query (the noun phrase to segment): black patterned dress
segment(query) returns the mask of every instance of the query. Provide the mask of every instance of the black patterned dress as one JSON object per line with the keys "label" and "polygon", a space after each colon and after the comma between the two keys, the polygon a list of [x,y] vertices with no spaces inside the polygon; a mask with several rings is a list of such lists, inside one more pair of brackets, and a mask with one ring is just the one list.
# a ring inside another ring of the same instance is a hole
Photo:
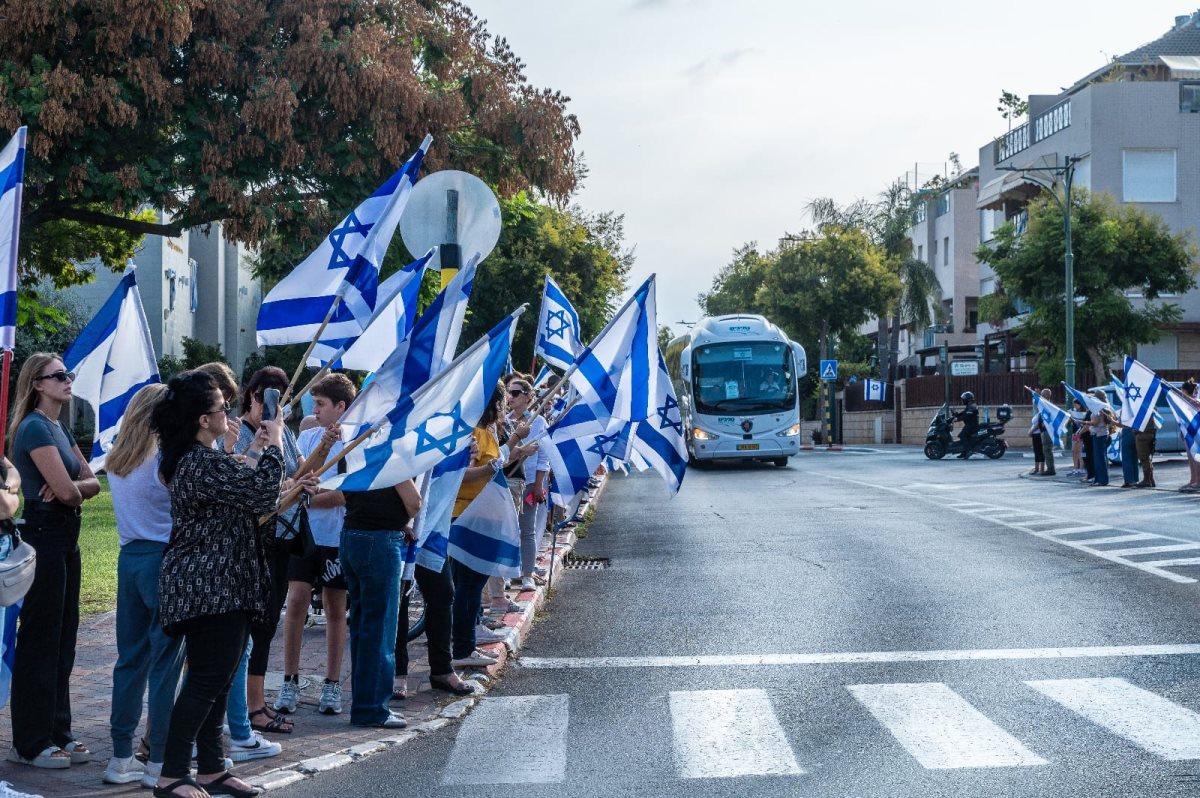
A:
{"label": "black patterned dress", "polygon": [[252,625],[265,623],[270,584],[264,544],[265,536],[273,535],[273,524],[261,531],[257,517],[276,509],[283,475],[283,458],[279,447],[271,446],[264,450],[257,468],[243,465],[224,452],[196,443],[181,459],[170,485],[173,527],[169,543],[165,549],[159,579],[160,619],[168,634],[178,633],[178,624],[189,619],[241,610],[250,613]]}

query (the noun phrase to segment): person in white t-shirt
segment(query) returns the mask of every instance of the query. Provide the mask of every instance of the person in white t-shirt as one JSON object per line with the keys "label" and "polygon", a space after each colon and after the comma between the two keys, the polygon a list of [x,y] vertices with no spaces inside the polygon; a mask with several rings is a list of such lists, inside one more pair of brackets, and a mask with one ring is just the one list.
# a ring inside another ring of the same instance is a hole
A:
{"label": "person in white t-shirt", "polygon": [[[299,662],[302,639],[312,588],[321,588],[326,621],[325,628],[327,650],[326,671],[318,711],[330,715],[342,713],[341,672],[347,633],[347,587],[339,559],[339,542],[345,514],[345,499],[340,491],[320,490],[311,500],[308,516],[315,546],[307,556],[290,558],[288,575],[288,589],[283,640],[284,680],[274,706],[275,711],[290,713],[297,711],[299,697]],[[338,454],[343,447],[338,421],[356,395],[355,385],[344,375],[335,373],[325,377],[312,388],[316,425],[303,431],[297,439],[297,445],[304,459],[316,455],[318,469]]]}

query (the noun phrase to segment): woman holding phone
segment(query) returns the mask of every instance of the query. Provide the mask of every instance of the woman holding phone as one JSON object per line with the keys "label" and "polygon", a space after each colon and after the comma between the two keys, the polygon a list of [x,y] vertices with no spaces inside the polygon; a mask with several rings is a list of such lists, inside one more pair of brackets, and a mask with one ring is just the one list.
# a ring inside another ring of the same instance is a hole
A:
{"label": "woman holding phone", "polygon": [[71,732],[70,682],[78,633],[81,566],[79,544],[81,504],[99,493],[99,483],[66,425],[59,419],[63,405],[71,399],[74,376],[56,353],[35,353],[26,360],[17,378],[16,397],[9,432],[12,460],[20,477],[24,501],[22,536],[37,552],[34,582],[23,599],[11,685],[11,712],[13,744],[8,761],[45,768],[64,768],[90,761],[91,753]]}

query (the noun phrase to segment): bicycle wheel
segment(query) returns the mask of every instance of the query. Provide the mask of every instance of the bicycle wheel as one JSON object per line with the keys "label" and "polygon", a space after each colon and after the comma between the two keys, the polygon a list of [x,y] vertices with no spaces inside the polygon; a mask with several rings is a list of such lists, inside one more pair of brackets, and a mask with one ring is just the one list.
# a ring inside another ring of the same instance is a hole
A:
{"label": "bicycle wheel", "polygon": [[424,598],[414,580],[409,588],[408,601],[408,612],[407,616],[408,628],[407,639],[411,641],[419,637],[423,634],[425,627],[426,606]]}

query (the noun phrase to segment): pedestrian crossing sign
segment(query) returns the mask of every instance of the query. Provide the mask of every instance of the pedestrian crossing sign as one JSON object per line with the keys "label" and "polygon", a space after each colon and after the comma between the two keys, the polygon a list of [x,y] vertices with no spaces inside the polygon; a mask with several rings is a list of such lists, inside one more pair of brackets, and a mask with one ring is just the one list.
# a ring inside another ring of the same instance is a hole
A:
{"label": "pedestrian crossing sign", "polygon": [[820,360],[820,381],[836,381],[838,376],[838,360]]}

